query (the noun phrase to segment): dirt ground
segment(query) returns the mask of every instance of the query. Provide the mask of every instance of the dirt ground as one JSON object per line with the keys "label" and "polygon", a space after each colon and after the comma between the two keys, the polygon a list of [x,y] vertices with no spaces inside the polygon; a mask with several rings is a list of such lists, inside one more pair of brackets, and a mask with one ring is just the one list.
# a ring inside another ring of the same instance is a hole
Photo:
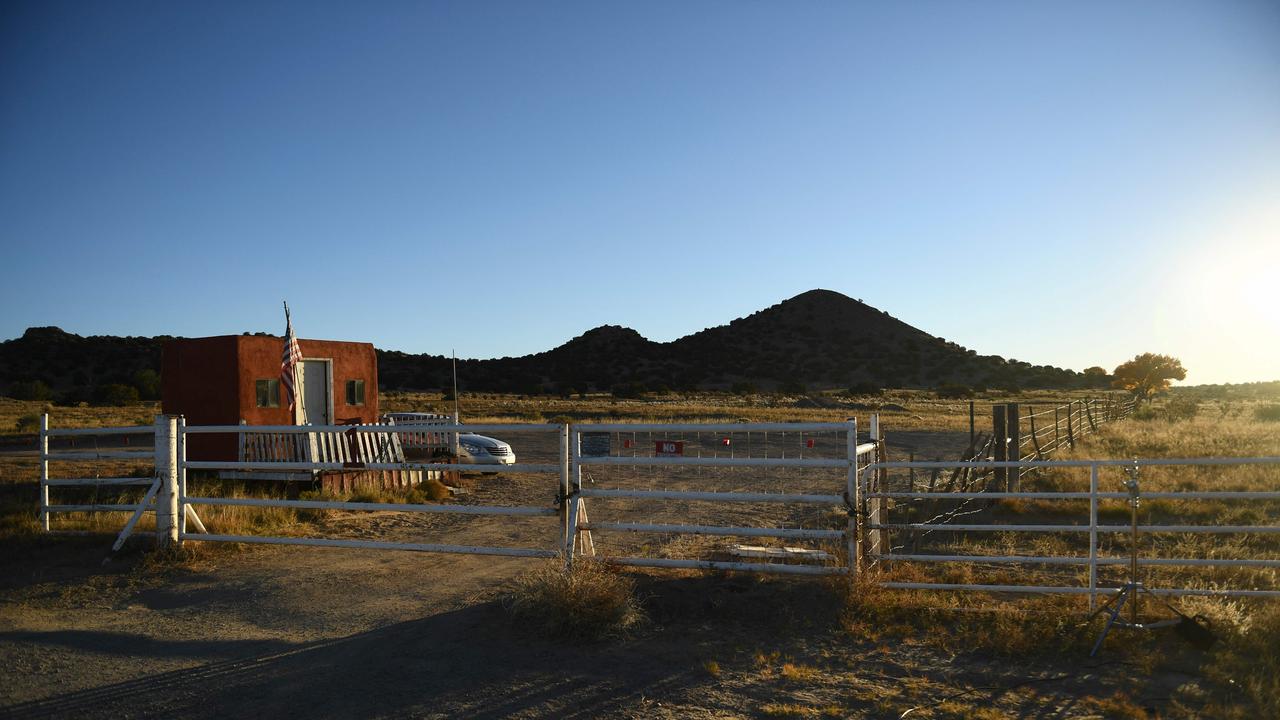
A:
{"label": "dirt ground", "polygon": [[[1110,662],[1079,658],[1041,664],[944,654],[920,642],[880,647],[853,641],[838,625],[839,597],[828,580],[669,572],[636,575],[647,622],[632,639],[602,643],[566,643],[538,637],[514,624],[499,601],[512,578],[538,561],[382,551],[257,546],[206,551],[185,566],[149,566],[141,549],[103,564],[108,537],[45,538],[25,549],[30,573],[6,573],[0,596],[0,717],[620,717],[896,717],[918,705],[915,717],[965,717],[980,708],[989,717],[1107,717],[1089,698],[1111,695],[1120,687]],[[423,534],[418,522],[453,522],[450,517],[378,513],[333,517],[323,527],[327,535],[408,540]],[[1166,697],[1174,687],[1147,686],[1149,692]],[[1164,683],[1180,684],[1189,679],[1166,675]],[[977,686],[960,701],[947,698]]]}
{"label": "dirt ground", "polygon": [[[102,565],[99,538],[47,544],[35,551],[49,563],[36,577],[7,577],[0,598],[0,715],[12,717],[550,717],[725,717],[821,714],[857,717],[890,717],[968,685],[1007,685],[1062,675],[1056,667],[1019,667],[941,656],[922,647],[856,647],[836,627],[836,596],[822,580],[764,580],[744,576],[660,574],[638,576],[648,623],[633,640],[596,644],[566,644],[532,636],[513,625],[497,599],[505,584],[531,561],[334,549],[262,548],[213,554],[189,568],[148,572],[138,567],[139,555]],[[1077,698],[1106,684],[1104,669],[1079,672],[1032,692],[1010,691],[991,699],[1013,715],[1027,717],[1097,717],[1096,712],[1077,706]],[[786,661],[811,671],[783,674]],[[383,514],[365,521],[384,524],[398,516]],[[383,527],[378,531],[393,538],[408,532]]]}

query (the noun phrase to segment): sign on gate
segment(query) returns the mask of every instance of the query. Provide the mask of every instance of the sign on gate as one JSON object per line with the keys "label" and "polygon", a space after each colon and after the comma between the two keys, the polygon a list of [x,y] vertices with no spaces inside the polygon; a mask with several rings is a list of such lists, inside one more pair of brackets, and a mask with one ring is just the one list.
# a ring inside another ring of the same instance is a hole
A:
{"label": "sign on gate", "polygon": [[657,440],[655,443],[655,455],[662,456],[680,456],[684,454],[684,441]]}
{"label": "sign on gate", "polygon": [[611,434],[607,432],[587,432],[580,435],[580,454],[584,457],[601,457],[610,455],[611,447]]}

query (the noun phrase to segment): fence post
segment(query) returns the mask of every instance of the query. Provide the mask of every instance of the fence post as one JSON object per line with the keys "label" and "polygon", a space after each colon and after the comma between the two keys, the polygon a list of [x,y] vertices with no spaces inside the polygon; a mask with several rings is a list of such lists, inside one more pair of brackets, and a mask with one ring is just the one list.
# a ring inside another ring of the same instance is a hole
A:
{"label": "fence post", "polygon": [[1092,432],[1097,433],[1097,426],[1092,410],[1093,400],[1090,399],[1085,401],[1084,407],[1089,424]]}
{"label": "fence post", "polygon": [[1097,464],[1091,464],[1090,469],[1090,486],[1089,531],[1090,542],[1089,559],[1089,610],[1093,612],[1096,602],[1097,574],[1097,558],[1098,506],[1098,480],[1099,472]]}
{"label": "fence post", "polygon": [[975,443],[975,403],[971,400],[969,403],[969,446],[972,448]]}
{"label": "fence post", "polygon": [[566,572],[572,569],[578,534],[578,513],[581,487],[580,446],[580,434],[575,428],[571,428],[569,440],[570,460],[569,476],[571,487],[568,499],[567,528],[564,551]]}
{"label": "fence post", "polygon": [[[1007,417],[1006,422],[1006,429],[1011,440],[1011,451],[1010,460],[1021,461],[1020,407],[1018,403],[1007,403],[1006,408]],[[1011,473],[1006,476],[1007,484],[1006,490],[1012,492],[1018,489],[1022,472],[1022,467],[1013,468]]]}
{"label": "fence post", "polygon": [[570,436],[568,424],[563,424],[559,431],[560,489],[559,506],[560,518],[563,528],[563,537],[567,540],[569,531],[568,520],[569,486],[570,480],[569,457],[569,440]]}
{"label": "fence post", "polygon": [[155,431],[155,470],[160,483],[156,501],[156,521],[157,543],[160,548],[176,547],[179,542],[179,531],[177,518],[179,494],[178,490],[177,451],[177,420],[176,416],[157,415]]}
{"label": "fence post", "polygon": [[187,474],[185,465],[186,459],[185,436],[185,416],[178,416],[175,437],[176,446],[175,459],[175,469],[177,476],[176,484],[178,497],[176,507],[178,540],[180,544],[187,530],[187,509],[185,500],[187,493]]}
{"label": "fence post", "polygon": [[49,504],[49,487],[47,483],[49,479],[49,468],[47,456],[49,447],[48,436],[48,423],[49,417],[47,413],[42,413],[40,420],[39,449],[40,457],[39,463],[40,481],[40,495],[39,518],[42,528],[46,532],[50,531]]}
{"label": "fence post", "polygon": [[1030,427],[1030,436],[1031,438],[1036,460],[1044,460],[1044,455],[1039,440],[1035,420],[1036,412],[1032,406],[1028,416]]}
{"label": "fence post", "polygon": [[847,524],[847,566],[851,580],[857,578],[861,568],[861,545],[859,534],[861,530],[857,511],[860,506],[860,498],[858,490],[857,442],[857,417],[849,419],[847,429],[847,453],[849,463],[846,486]]}
{"label": "fence post", "polygon": [[[1003,462],[1008,459],[1007,410],[1006,406],[997,404],[992,407],[994,461]],[[1007,488],[1008,468],[996,466],[994,474],[994,486],[1001,489]]]}
{"label": "fence post", "polygon": [[1075,446],[1075,442],[1072,417],[1074,413],[1074,401],[1069,401],[1067,406],[1068,410],[1067,415],[1067,431],[1068,443],[1073,450]]}
{"label": "fence post", "polygon": [[1055,420],[1054,425],[1054,444],[1053,449],[1055,452],[1059,449],[1061,444],[1060,433],[1060,406],[1055,406],[1054,409]]}

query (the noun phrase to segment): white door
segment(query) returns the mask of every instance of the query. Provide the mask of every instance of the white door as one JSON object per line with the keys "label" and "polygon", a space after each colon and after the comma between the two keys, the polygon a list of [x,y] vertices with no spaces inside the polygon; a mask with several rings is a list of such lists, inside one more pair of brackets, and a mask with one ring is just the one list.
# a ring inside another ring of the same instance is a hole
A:
{"label": "white door", "polygon": [[303,360],[302,364],[303,403],[307,423],[317,425],[330,425],[329,409],[330,405],[329,398],[330,387],[328,369],[329,361],[317,360]]}

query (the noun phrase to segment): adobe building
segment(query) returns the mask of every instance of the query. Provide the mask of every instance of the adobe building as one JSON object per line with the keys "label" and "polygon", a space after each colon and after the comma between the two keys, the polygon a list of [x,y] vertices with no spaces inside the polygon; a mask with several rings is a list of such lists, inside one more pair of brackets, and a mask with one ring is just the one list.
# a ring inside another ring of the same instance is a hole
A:
{"label": "adobe building", "polygon": [[[188,425],[294,425],[280,377],[284,338],[260,335],[231,335],[202,338],[172,340],[164,344],[162,363],[162,412],[185,416]],[[377,363],[374,345],[367,343],[298,339],[303,358],[299,368],[308,423],[319,425],[376,423],[379,417]],[[186,453],[191,460],[235,459],[239,451],[237,438],[234,434],[192,435]]]}

